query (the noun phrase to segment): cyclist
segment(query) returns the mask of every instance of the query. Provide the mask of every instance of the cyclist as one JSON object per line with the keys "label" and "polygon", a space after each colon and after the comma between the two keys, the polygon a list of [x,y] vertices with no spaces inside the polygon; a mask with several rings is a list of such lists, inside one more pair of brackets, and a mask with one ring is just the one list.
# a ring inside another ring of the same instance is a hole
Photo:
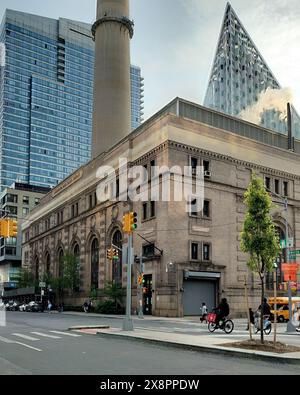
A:
{"label": "cyclist", "polygon": [[219,326],[219,322],[222,321],[224,321],[226,318],[230,313],[230,308],[226,298],[223,298],[220,303],[216,310],[217,317],[216,318],[216,325]]}

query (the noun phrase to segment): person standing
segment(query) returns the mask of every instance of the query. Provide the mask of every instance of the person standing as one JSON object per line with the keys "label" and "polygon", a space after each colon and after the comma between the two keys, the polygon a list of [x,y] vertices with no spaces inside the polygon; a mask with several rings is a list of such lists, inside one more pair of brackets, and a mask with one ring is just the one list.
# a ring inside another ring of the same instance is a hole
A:
{"label": "person standing", "polygon": [[205,320],[205,323],[207,323],[207,318],[208,310],[205,302],[202,303],[201,314],[200,321],[202,324]]}
{"label": "person standing", "polygon": [[47,309],[49,313],[51,313],[52,305],[51,301],[49,299],[48,302]]}

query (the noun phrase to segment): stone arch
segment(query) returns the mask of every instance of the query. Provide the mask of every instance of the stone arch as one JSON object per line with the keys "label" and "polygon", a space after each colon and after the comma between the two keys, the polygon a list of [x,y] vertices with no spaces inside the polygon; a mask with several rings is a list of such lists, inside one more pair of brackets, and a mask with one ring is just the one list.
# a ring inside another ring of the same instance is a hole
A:
{"label": "stone arch", "polygon": [[60,243],[57,247],[56,252],[56,260],[55,258],[56,264],[56,273],[59,277],[61,274],[61,267],[60,263],[65,253],[65,249],[63,245],[61,244]]}
{"label": "stone arch", "polygon": [[99,240],[96,236],[91,240],[90,247],[90,279],[91,289],[98,289],[99,287],[99,254],[100,244]]}
{"label": "stone arch", "polygon": [[44,254],[43,260],[44,272],[47,276],[48,275],[51,273],[51,254],[49,249],[46,249],[45,253]]}
{"label": "stone arch", "polygon": [[38,254],[35,254],[34,257],[34,261],[33,259],[34,265],[33,269],[36,282],[40,281],[39,280],[40,274],[40,260]]}

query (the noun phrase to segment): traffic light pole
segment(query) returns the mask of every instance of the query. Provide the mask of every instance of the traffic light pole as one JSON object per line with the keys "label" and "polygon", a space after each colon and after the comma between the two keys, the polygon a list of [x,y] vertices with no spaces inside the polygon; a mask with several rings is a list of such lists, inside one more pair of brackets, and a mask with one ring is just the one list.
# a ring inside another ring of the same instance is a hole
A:
{"label": "traffic light pole", "polygon": [[127,274],[127,285],[126,306],[126,315],[123,321],[123,331],[132,331],[134,330],[133,326],[133,322],[131,316],[131,277],[133,258],[133,237],[132,233],[129,233],[128,238],[128,251]]}
{"label": "traffic light pole", "polygon": [[[140,283],[139,286],[138,291],[139,299],[138,316],[141,320],[142,319],[144,318],[143,311],[143,283]],[[140,270],[140,275],[144,274],[143,273],[143,258],[142,254],[139,258],[140,262],[140,267],[139,272]]]}

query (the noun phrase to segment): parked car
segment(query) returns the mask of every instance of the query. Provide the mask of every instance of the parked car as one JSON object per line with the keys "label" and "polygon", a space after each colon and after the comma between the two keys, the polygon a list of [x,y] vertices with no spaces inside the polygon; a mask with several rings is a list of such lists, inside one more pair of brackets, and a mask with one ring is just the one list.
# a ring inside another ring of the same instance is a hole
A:
{"label": "parked car", "polygon": [[26,311],[29,312],[42,312],[44,311],[43,306],[42,304],[34,301],[30,302],[27,306],[26,304]]}
{"label": "parked car", "polygon": [[26,311],[26,308],[27,304],[26,303],[22,303],[19,307],[19,311],[24,312]]}

